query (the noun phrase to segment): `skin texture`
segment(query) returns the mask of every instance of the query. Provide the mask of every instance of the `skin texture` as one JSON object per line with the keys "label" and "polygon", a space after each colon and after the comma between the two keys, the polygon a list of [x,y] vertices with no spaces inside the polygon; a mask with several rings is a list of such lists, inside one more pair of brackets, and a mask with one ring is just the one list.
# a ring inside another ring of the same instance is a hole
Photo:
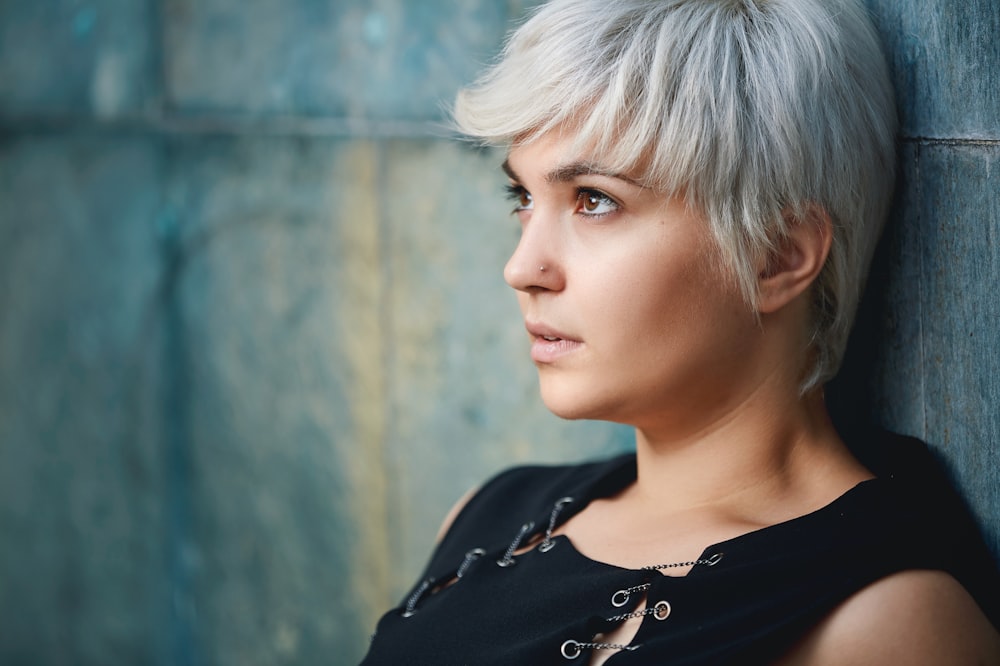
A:
{"label": "skin texture", "polygon": [[871,585],[849,599],[802,640],[785,658],[778,662],[778,666],[796,666],[836,664],[869,665],[899,663],[916,666],[928,666],[946,664],[983,665],[1000,663],[1000,638],[964,588],[948,574],[934,571],[907,571],[886,578]]}
{"label": "skin texture", "polygon": [[[522,237],[503,274],[517,292],[546,406],[559,416],[614,421],[635,426],[638,479],[616,496],[595,500],[557,529],[590,559],[630,568],[695,559],[706,546],[809,513],[825,505],[871,475],[848,451],[828,419],[820,390],[801,397],[798,388],[809,359],[807,339],[810,290],[827,257],[831,241],[831,219],[814,205],[773,255],[760,262],[757,310],[750,309],[723,270],[705,219],[680,201],[639,186],[629,174],[606,173],[592,155],[574,154],[571,132],[565,128],[512,148],[505,163]],[[886,663],[889,654],[898,663],[1000,663],[995,632],[955,580],[935,572],[906,572],[869,586],[839,608],[786,657],[785,664]],[[596,641],[628,644],[643,619],[634,619]],[[589,663],[602,664],[614,651],[594,650]]]}
{"label": "skin texture", "polygon": [[[521,242],[505,268],[505,278],[517,291],[527,326],[541,328],[578,342],[577,349],[553,362],[538,363],[542,398],[549,409],[563,418],[596,418],[668,429],[673,432],[695,430],[701,425],[685,417],[710,405],[720,412],[728,411],[728,392],[720,389],[736,367],[747,361],[747,341],[760,334],[735,287],[710,270],[716,255],[704,223],[677,201],[663,199],[654,192],[617,178],[589,173],[566,178],[559,174],[576,173],[572,156],[558,154],[564,145],[543,140],[512,152],[506,164],[523,190],[518,212],[523,231]],[[678,406],[668,413],[657,407],[665,403]]]}

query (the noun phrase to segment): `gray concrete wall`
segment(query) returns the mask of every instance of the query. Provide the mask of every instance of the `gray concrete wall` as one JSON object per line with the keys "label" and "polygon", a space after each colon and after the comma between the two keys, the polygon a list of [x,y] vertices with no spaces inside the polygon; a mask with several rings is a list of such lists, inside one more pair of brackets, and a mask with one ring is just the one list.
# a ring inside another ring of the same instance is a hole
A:
{"label": "gray concrete wall", "polygon": [[[418,573],[444,511],[467,488],[514,461],[579,459],[627,448],[628,432],[605,424],[560,423],[539,405],[514,300],[499,271],[518,234],[502,202],[498,157],[444,139],[442,104],[494,54],[511,19],[522,15],[527,2],[360,0],[11,0],[0,4],[0,541],[0,664],[350,664],[359,660],[378,614],[396,601]],[[1000,553],[998,458],[1000,363],[997,341],[1000,222],[996,177],[1000,155],[1000,19],[994,1],[871,0],[892,57],[903,117],[903,173],[898,204],[871,298],[876,363],[852,365],[872,394],[862,407],[895,429],[925,437],[948,460]]]}
{"label": "gray concrete wall", "polygon": [[896,205],[872,285],[881,292],[883,307],[877,330],[879,352],[873,377],[873,410],[878,421],[891,429],[924,438],[948,464],[984,528],[992,553],[1000,556],[1000,289],[1000,63],[1000,3],[990,0],[955,3],[938,0],[870,0],[889,53],[901,117],[901,172]]}

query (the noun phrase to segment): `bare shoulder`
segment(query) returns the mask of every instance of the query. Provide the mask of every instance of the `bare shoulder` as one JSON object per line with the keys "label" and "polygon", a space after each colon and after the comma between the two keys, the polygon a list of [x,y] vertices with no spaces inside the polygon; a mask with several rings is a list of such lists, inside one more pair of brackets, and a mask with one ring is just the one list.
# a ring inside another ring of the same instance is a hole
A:
{"label": "bare shoulder", "polygon": [[963,586],[946,572],[917,570],[898,573],[875,582],[849,598],[808,634],[778,664],[782,666],[841,664],[874,664],[901,663],[910,665],[969,664],[1000,665],[1000,636]]}
{"label": "bare shoulder", "polygon": [[445,536],[457,517],[480,488],[477,486],[470,489],[453,505],[446,515],[436,535],[436,542],[440,542]]}

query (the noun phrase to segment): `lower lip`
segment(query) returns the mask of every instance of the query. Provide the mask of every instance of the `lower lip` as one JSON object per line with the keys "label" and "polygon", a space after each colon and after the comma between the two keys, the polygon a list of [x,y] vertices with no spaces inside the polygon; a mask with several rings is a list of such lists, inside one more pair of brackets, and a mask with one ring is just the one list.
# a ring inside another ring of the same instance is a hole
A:
{"label": "lower lip", "polygon": [[536,363],[551,363],[563,357],[576,351],[582,347],[582,342],[562,339],[550,341],[540,337],[535,338],[531,346],[531,358]]}

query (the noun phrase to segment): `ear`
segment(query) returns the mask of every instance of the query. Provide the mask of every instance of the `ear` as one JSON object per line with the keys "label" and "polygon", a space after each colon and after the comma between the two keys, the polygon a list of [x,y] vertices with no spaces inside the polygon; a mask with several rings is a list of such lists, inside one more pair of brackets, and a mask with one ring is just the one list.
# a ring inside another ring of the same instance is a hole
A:
{"label": "ear", "polygon": [[789,229],[788,234],[766,258],[765,264],[758,273],[758,310],[762,315],[778,311],[808,289],[817,277],[824,266],[832,244],[832,220],[824,208],[817,204],[807,204],[797,217],[789,211],[785,213]]}

